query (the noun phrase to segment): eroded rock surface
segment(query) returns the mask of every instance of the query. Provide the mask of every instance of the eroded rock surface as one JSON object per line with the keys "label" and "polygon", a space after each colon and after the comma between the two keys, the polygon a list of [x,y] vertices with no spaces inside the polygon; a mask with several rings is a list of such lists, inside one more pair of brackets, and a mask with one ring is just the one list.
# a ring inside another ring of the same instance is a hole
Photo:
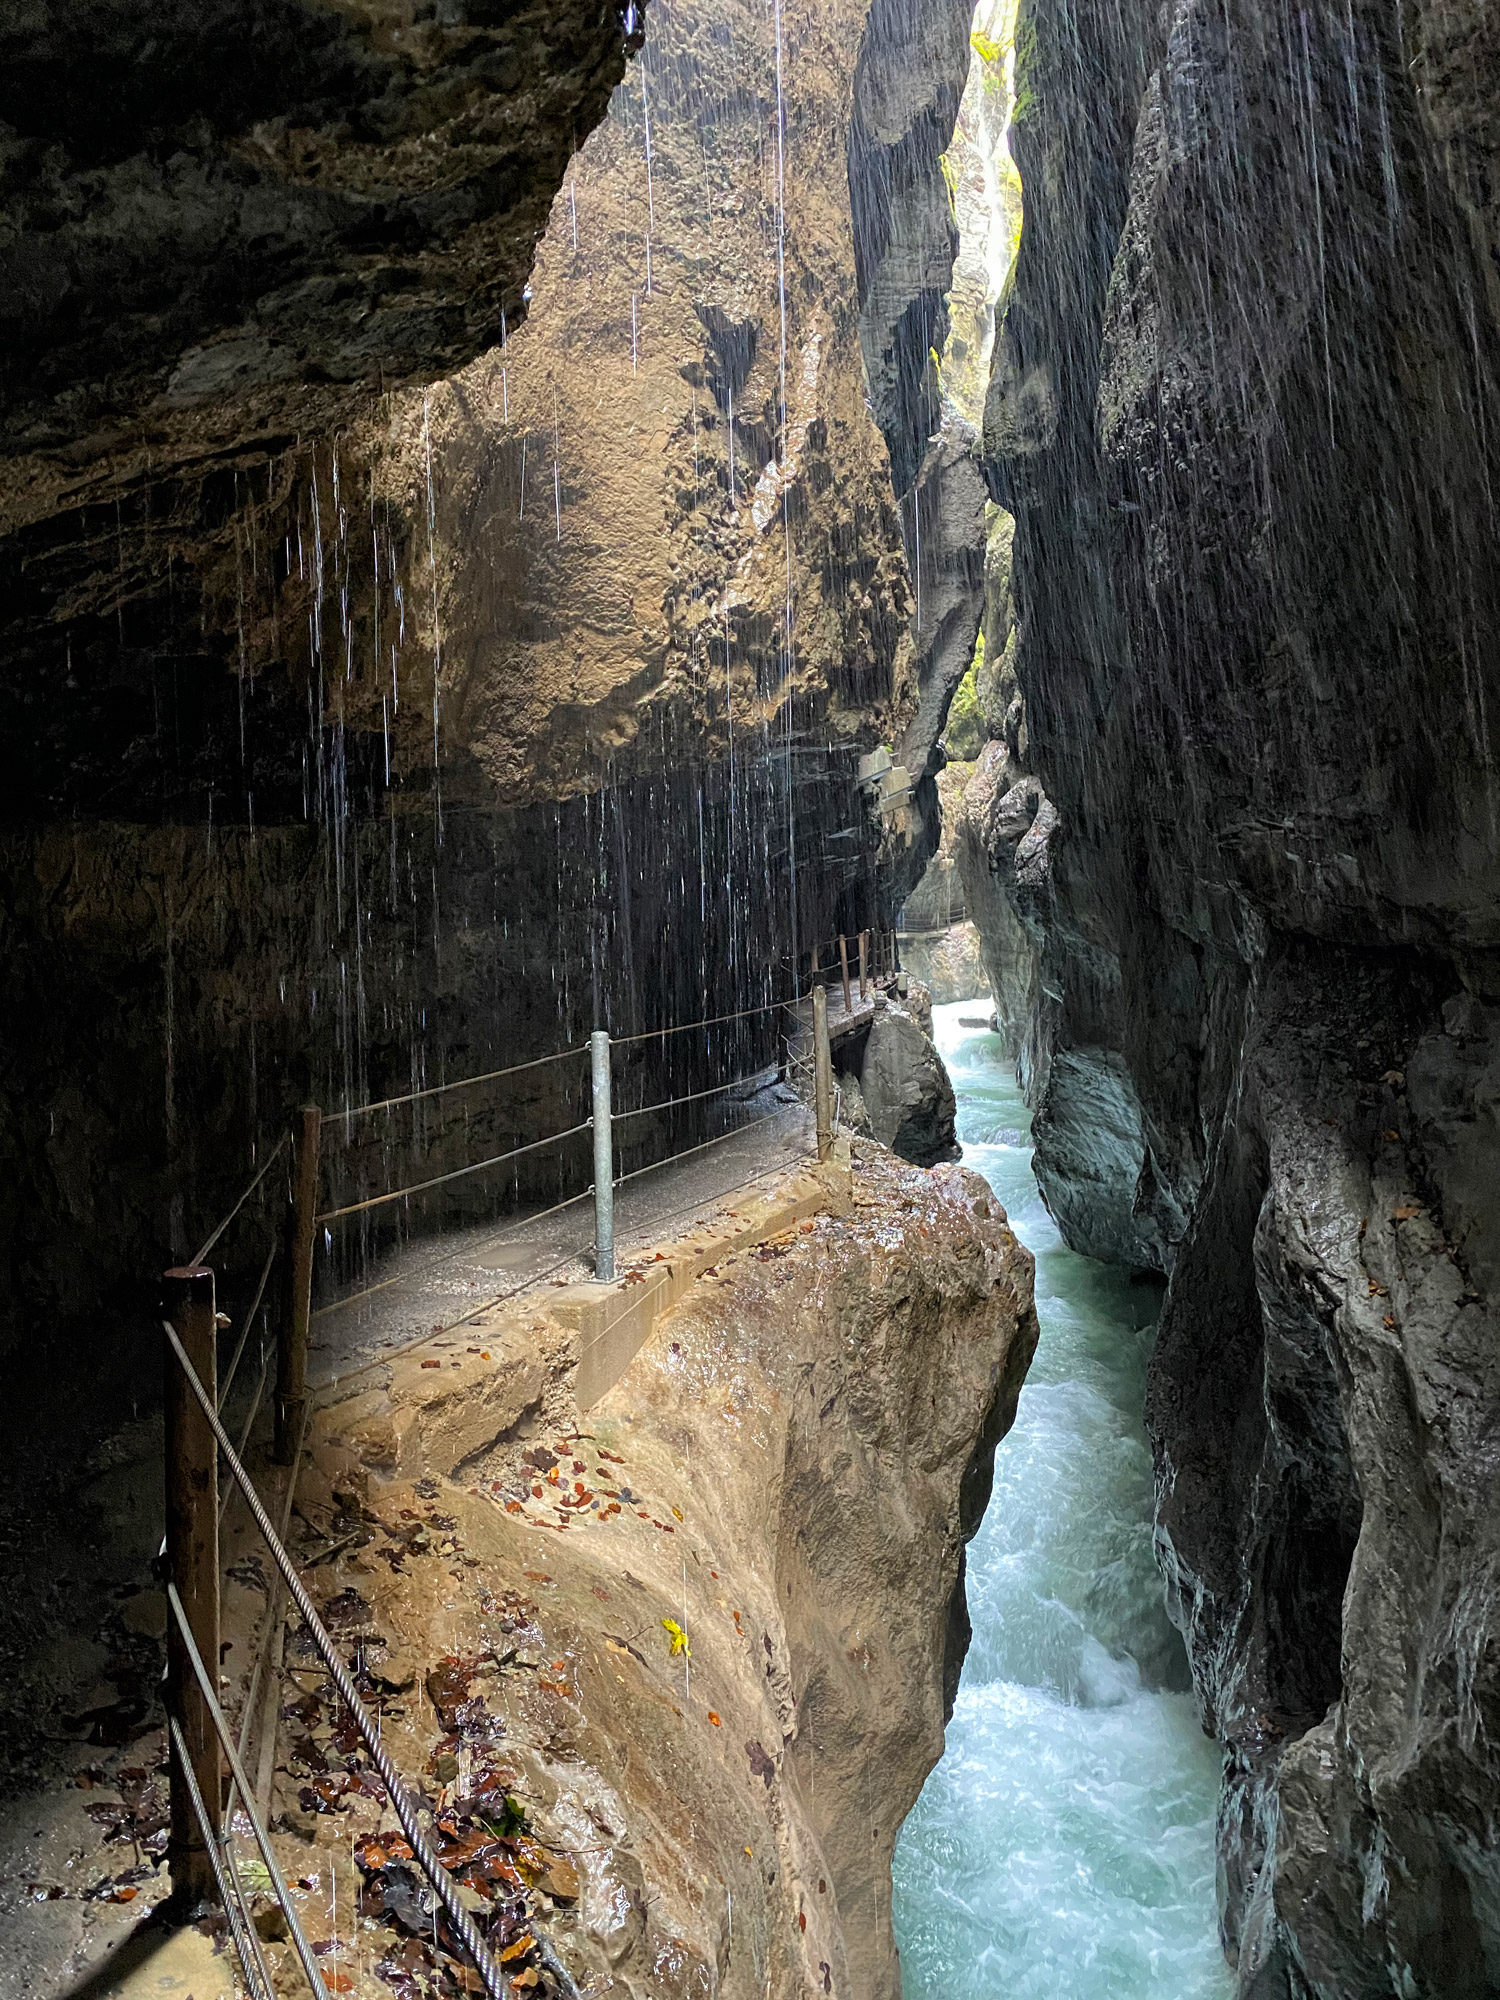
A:
{"label": "eroded rock surface", "polygon": [[953,1089],[940,1055],[920,1021],[901,1007],[889,1006],[877,1011],[868,1034],[859,1075],[860,1094],[871,1133],[900,1156],[924,1167],[959,1156],[954,1123],[956,1106]]}
{"label": "eroded rock surface", "polygon": [[[890,1925],[890,1861],[900,1823],[936,1758],[967,1639],[962,1550],[983,1514],[995,1444],[1009,1426],[1036,1337],[1030,1262],[981,1181],[957,1168],[922,1174],[857,1144],[850,1206],[723,1262],[665,1317],[619,1384],[581,1421],[568,1398],[577,1341],[547,1320],[544,1295],[526,1324],[549,1377],[540,1402],[453,1481],[396,1481],[352,1405],[326,1411],[318,1460],[331,1538],[338,1510],[353,1505],[365,1529],[318,1574],[324,1602],[348,1609],[389,1702],[386,1740],[407,1772],[422,1772],[455,1831],[486,1784],[516,1797],[540,1853],[509,1852],[531,1883],[529,1909],[588,1993],[639,1996],[833,1994],[895,2000],[900,1984]],[[283,1779],[291,1852],[340,1848],[379,1831],[380,1805],[336,1786],[333,1813],[296,1804],[297,1776]],[[400,1949],[410,1928],[376,1885],[381,1923],[364,1948]],[[433,1349],[441,1367],[482,1374],[495,1334],[476,1327],[472,1355]],[[399,1692],[423,1684],[437,1709]]]}
{"label": "eroded rock surface", "polygon": [[984,448],[995,497],[1014,513],[1015,672],[1026,734],[991,746],[989,794],[972,785],[969,894],[1037,1108],[1038,1172],[1071,1241],[1171,1272],[1150,1390],[1163,1554],[1206,1718],[1230,1752],[1220,1835],[1223,1928],[1246,2000],[1480,1996],[1500,1978],[1493,1816],[1499,1778],[1484,1721],[1500,1686],[1490,1624],[1496,1540],[1489,1199],[1495,1173],[1489,1054],[1500,930],[1492,720],[1500,676],[1492,506],[1498,416],[1494,209],[1480,162],[1494,150],[1499,69],[1484,8],[1109,6],[1087,1],[1022,21],[1012,144],[1025,182],[1027,220],[986,413]]}
{"label": "eroded rock surface", "polygon": [[147,7],[127,5],[13,10],[0,37],[6,153],[4,301],[0,516],[7,526],[45,516],[80,476],[120,475],[347,419],[390,382],[450,372],[500,337],[502,308],[518,318],[534,243],[578,132],[597,121],[645,19],[600,0],[495,11],[478,5],[431,9],[378,0],[327,9],[281,0],[248,14],[229,5]]}
{"label": "eroded rock surface", "polygon": [[988,1008],[991,993],[977,926],[965,919],[940,932],[902,935],[901,944],[902,959],[932,995],[934,1005],[944,1005],[957,1001],[983,998]]}
{"label": "eroded rock surface", "polygon": [[[400,156],[412,171],[502,205],[458,246],[475,260],[436,384],[388,357],[380,402],[308,347],[338,395],[339,436],[300,379],[260,386],[228,368],[236,334],[191,333],[223,375],[198,374],[181,457],[155,438],[149,467],[98,479],[11,536],[0,651],[14,779],[0,802],[6,1014],[14,1023],[0,1170],[14,1222],[15,1296],[0,1302],[0,1341],[33,1315],[78,1328],[204,1239],[299,1101],[355,1103],[558,1050],[607,1015],[616,1030],[734,1010],[788,990],[792,943],[885,926],[896,875],[921,861],[856,788],[860,751],[899,734],[918,699],[911,588],[884,441],[864,402],[846,150],[864,6],[765,8],[726,0],[710,10],[661,4],[627,70],[621,18],[556,9],[491,23],[397,22],[359,88],[389,88],[391,115],[444,117]],[[476,1121],[410,1122],[343,1163],[418,1181],[451,1166],[470,1139],[492,1152],[577,1123],[573,1076],[471,1102]],[[293,172],[325,202],[380,151],[351,109],[349,131],[278,124],[245,173]],[[579,1145],[522,1161],[520,1192],[559,1196],[587,1182]],[[318,308],[327,338],[374,338],[365,292],[333,289]],[[681,1040],[647,1102],[725,1081]],[[356,8],[306,54],[386,29]],[[336,232],[295,249],[338,265],[348,247]],[[774,1051],[742,1044],[717,1055],[746,1070]],[[520,179],[493,149],[515,144],[531,164]],[[288,308],[275,339],[313,341]],[[496,53],[515,46],[539,67],[509,70]],[[455,273],[434,251],[433,299]],[[150,365],[177,366],[163,328]],[[219,158],[218,126],[192,142]]]}

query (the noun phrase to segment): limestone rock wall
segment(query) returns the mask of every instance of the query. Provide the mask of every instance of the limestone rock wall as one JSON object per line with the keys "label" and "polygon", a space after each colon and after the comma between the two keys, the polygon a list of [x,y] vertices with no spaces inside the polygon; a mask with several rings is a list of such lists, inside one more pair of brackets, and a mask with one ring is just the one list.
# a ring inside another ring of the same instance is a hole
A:
{"label": "limestone rock wall", "polygon": [[1500,909],[1495,792],[1497,327],[1490,158],[1500,71],[1481,7],[1117,7],[1074,1],[1022,12],[1012,146],[1025,183],[1026,223],[985,416],[984,449],[994,497],[1014,513],[1015,670],[1028,738],[1023,762],[992,745],[993,783],[972,798],[971,897],[998,981],[1031,952],[1037,982],[1021,1018],[1043,1186],[1072,1241],[1171,1272],[1150,1389],[1162,1553],[1206,1721],[1229,1752],[1221,1832],[1223,1930],[1247,2000],[1484,1994],[1500,1974],[1491,1835],[1497,1774],[1483,1717],[1495,1700],[1492,1301],[1479,1179],[1497,1164],[1486,1094]]}
{"label": "limestone rock wall", "polygon": [[0,448],[7,462],[2,518],[7,529],[75,502],[80,473],[113,495],[154,466],[346,419],[389,382],[446,374],[498,338],[503,308],[518,318],[534,240],[576,138],[596,121],[642,34],[645,10],[596,0],[508,9],[368,0],[326,9],[284,0],[250,11],[226,5],[147,7],[126,3],[13,10],[0,34],[6,164]]}
{"label": "limestone rock wall", "polygon": [[[856,313],[856,259],[845,151],[852,106],[849,60],[865,29],[864,5],[762,7],[723,0],[709,8],[654,6],[648,43],[570,168],[539,249],[525,326],[450,384],[396,404],[388,430],[371,436],[380,492],[423,557],[411,614],[442,653],[444,754],[463,796],[563,797],[646,766],[738,756],[748,764],[788,743],[863,748],[895,737],[915,703],[915,675],[907,629],[913,599],[883,440],[867,409]],[[398,756],[418,765],[432,755],[419,704],[402,732]],[[359,698],[366,728],[378,722],[383,680],[373,665]]]}
{"label": "limestone rock wall", "polygon": [[[346,10],[275,76],[273,34],[245,78],[248,127],[228,97],[166,159],[146,106],[76,202],[148,186],[162,261],[150,284],[181,299],[140,350],[110,381],[114,426],[7,462],[0,721],[12,748],[0,890],[9,1017],[4,1154],[11,1340],[39,1316],[41,1370],[100,1314],[133,1320],[160,1268],[200,1243],[304,1096],[333,1108],[553,1051],[602,1021],[619,1031],[746,1006],[787,991],[812,942],[884,924],[916,847],[872,812],[854,779],[861,750],[898,736],[920,701],[912,584],[884,441],[865,406],[847,148],[866,7],[720,5],[651,10],[589,10],[454,20]],[[541,1091],[509,1087],[364,1150],[347,1175],[351,1196],[577,1121],[580,1094],[560,1069]],[[272,181],[302,220],[256,264],[236,259],[230,220],[179,286],[182,228],[213,225],[199,181],[252,209]],[[639,1099],[703,1086],[776,1057],[773,1034],[647,1053]],[[578,1147],[463,1191],[459,1212],[573,1188]],[[181,60],[219,71],[212,16],[172,26]],[[426,301],[400,351],[381,285]],[[15,60],[53,78],[61,56],[39,27]],[[84,170],[37,139],[24,158],[66,181]],[[377,223],[412,238],[400,272],[381,263]],[[380,174],[402,166],[413,212],[382,206]],[[222,1248],[230,1288],[260,1257],[247,1240]],[[78,263],[79,341],[103,336]],[[360,372],[344,368],[335,340],[365,341]],[[50,346],[58,386],[84,351]],[[16,394],[50,396],[38,361]]]}
{"label": "limestone rock wall", "polygon": [[[576,1857],[577,1891],[541,1919],[561,1956],[586,1990],[653,2000],[706,1993],[784,2000],[811,1993],[897,2000],[901,1979],[891,1925],[891,1859],[901,1822],[938,1756],[969,1633],[963,1586],[964,1547],[984,1513],[996,1444],[1010,1426],[1037,1335],[1030,1260],[980,1180],[954,1167],[923,1174],[857,1142],[847,1206],[717,1263],[661,1322],[619,1383],[580,1419],[568,1390],[576,1349],[538,1303],[511,1328],[485,1327],[483,1358],[461,1357],[459,1382],[482,1383],[520,1342],[534,1369],[501,1438],[491,1438],[492,1413],[469,1413],[482,1449],[453,1469],[451,1441],[416,1490],[440,1496],[443,1559],[373,1560],[422,1506],[356,1401],[325,1410],[311,1489],[357,1490],[364,1542],[317,1573],[326,1596],[359,1590],[386,1674],[423,1672],[438,1653],[465,1664],[482,1719],[434,1742],[432,1712],[412,1703],[387,1737],[402,1766],[463,1772],[502,1755],[539,1839]],[[341,1841],[379,1811],[356,1799],[337,1824]]]}

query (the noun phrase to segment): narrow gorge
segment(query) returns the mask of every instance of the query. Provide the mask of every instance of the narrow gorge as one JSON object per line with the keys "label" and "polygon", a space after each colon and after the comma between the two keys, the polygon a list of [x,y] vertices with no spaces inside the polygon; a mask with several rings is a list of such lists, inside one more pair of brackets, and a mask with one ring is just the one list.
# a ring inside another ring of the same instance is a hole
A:
{"label": "narrow gorge", "polygon": [[358,0],[41,0],[0,18],[0,701],[8,777],[0,829],[0,1153],[8,1532],[0,1547],[0,1993],[76,2000],[841,1995],[848,2000],[1483,2000],[1500,1992],[1500,1341],[1500,756],[1500,21],[1485,0]]}

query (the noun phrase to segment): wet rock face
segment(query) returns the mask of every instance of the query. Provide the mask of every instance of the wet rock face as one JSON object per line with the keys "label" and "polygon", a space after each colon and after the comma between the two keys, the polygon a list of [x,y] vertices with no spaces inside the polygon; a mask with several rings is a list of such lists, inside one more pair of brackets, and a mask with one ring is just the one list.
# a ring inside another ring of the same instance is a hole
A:
{"label": "wet rock face", "polygon": [[1014,147],[1026,185],[1027,223],[986,414],[984,450],[995,497],[1015,512],[1016,678],[1025,706],[1026,758],[992,745],[988,794],[971,787],[968,897],[1011,1011],[1037,1112],[1038,1174],[1072,1241],[1172,1273],[1150,1388],[1163,1557],[1206,1717],[1230,1753],[1221,1838],[1224,1930],[1247,2000],[1490,1992],[1500,1959],[1489,1833],[1499,1779],[1482,1719],[1497,1690],[1486,1614],[1497,1549],[1489,1200],[1500,1157],[1489,1102],[1500,905],[1492,720],[1500,683],[1493,489],[1499,406],[1494,204],[1482,164],[1496,146],[1500,65],[1482,8],[1176,6],[1165,15],[1080,1],[1022,25]]}
{"label": "wet rock face", "polygon": [[[863,817],[851,786],[857,752],[897,738],[917,699],[908,625],[914,600],[880,432],[866,404],[856,313],[856,248],[844,150],[854,102],[845,51],[858,46],[866,9],[855,0],[767,11],[752,0],[718,0],[709,8],[665,0],[653,7],[647,44],[573,164],[537,256],[528,323],[504,345],[429,396],[402,399],[381,439],[384,490],[425,551],[429,457],[434,467],[434,562],[413,614],[441,627],[452,789],[517,798],[568,795],[663,761],[717,758],[757,759],[757,732],[792,738],[811,784],[819,746],[847,751],[842,828]],[[874,922],[851,905],[830,925],[825,903],[855,894],[863,856],[829,853],[817,865],[831,876],[821,918],[808,911],[808,937]],[[431,756],[416,715],[401,740],[403,760]],[[380,676],[363,674],[366,727],[379,718]]]}
{"label": "wet rock face", "polygon": [[[861,749],[897,735],[915,700],[902,537],[881,440],[864,403],[845,146],[864,9],[724,3],[659,8],[628,75],[616,15],[569,7],[409,23],[348,9],[283,70],[288,109],[243,172],[297,174],[298,199],[368,206],[381,162],[449,199],[478,186],[493,208],[450,240],[434,193],[408,263],[440,304],[451,280],[467,317],[412,369],[385,353],[385,386],[442,369],[434,384],[376,401],[317,338],[371,339],[377,302],[339,278],[312,325],[277,303],[266,335],[316,359],[319,381],[242,379],[226,366],[259,291],[225,333],[182,332],[226,365],[179,404],[153,389],[151,464],[74,462],[61,498],[12,459],[0,482],[22,522],[0,547],[0,746],[12,777],[0,799],[9,1143],[0,1146],[15,1294],[0,1307],[0,1345],[35,1312],[87,1330],[99,1308],[131,1310],[154,1269],[192,1252],[302,1097],[332,1108],[554,1052],[607,1016],[616,1030],[747,1006],[779,991],[791,942],[880,925],[892,863],[854,778]],[[476,1158],[578,1122],[572,1074],[559,1090],[470,1101]],[[396,1134],[388,1186],[460,1163],[458,1118],[433,1149],[415,1122]],[[336,111],[331,76],[427,122],[420,143]],[[535,1156],[548,1200],[578,1191],[578,1144]],[[680,1039],[671,1082],[639,1101],[725,1081]],[[296,239],[304,261],[355,256],[333,223]],[[777,20],[782,26],[784,176],[776,177]],[[176,369],[169,327],[154,338],[153,365]],[[192,144],[230,145],[216,124]]]}
{"label": "wet rock face", "polygon": [[[201,817],[207,793],[256,795],[261,821],[305,816],[298,770],[309,711],[306,584],[336,537],[338,434],[362,423],[386,391],[459,369],[521,319],[536,241],[575,144],[602,116],[645,15],[601,0],[506,8],[362,0],[335,9],[285,0],[256,7],[84,3],[12,11],[0,34],[0,709],[17,776],[2,805],[5,819]],[[389,582],[400,557],[380,540],[369,489],[361,493],[363,567]],[[372,585],[357,561],[340,585],[347,613]],[[161,755],[162,708],[174,711],[174,752]]]}
{"label": "wet rock face", "polygon": [[917,1020],[898,1008],[888,1007],[878,1012],[870,1028],[858,1077],[864,1112],[872,1135],[904,1159],[925,1167],[960,1156],[955,1131],[955,1098],[946,1069],[932,1041]]}
{"label": "wet rock face", "polygon": [[901,946],[903,961],[931,993],[935,1006],[966,1000],[982,1001],[983,1006],[974,1011],[986,1018],[991,1011],[988,981],[977,927],[966,919],[943,931],[902,937]]}
{"label": "wet rock face", "polygon": [[[980,1179],[957,1168],[917,1173],[877,1147],[856,1145],[849,1205],[716,1264],[660,1323],[619,1382],[582,1417],[569,1398],[576,1341],[559,1340],[541,1298],[518,1331],[551,1370],[543,1404],[439,1487],[449,1560],[348,1551],[319,1573],[329,1594],[357,1585],[390,1649],[420,1671],[435,1652],[465,1660],[536,1836],[573,1856],[578,1876],[564,1902],[538,1919],[582,1987],[637,2000],[718,1992],[733,2000],[827,1994],[896,2000],[901,1980],[891,1928],[891,1859],[900,1826],[936,1759],[968,1638],[962,1555],[985,1510],[996,1444],[1010,1426],[1037,1336],[1030,1260]],[[412,1703],[387,1738],[404,1769],[434,1771],[433,1750],[466,1756],[463,1729],[434,1745],[431,1713]],[[418,1507],[367,1440],[355,1475],[370,1522]],[[324,1434],[361,1446],[356,1405],[325,1410]],[[353,1800],[339,1830],[368,1809]]]}
{"label": "wet rock face", "polygon": [[0,116],[5,128],[4,258],[0,266],[0,452],[15,461],[5,512],[18,519],[16,476],[49,485],[47,454],[58,454],[65,482],[152,445],[158,462],[193,448],[192,409],[220,443],[351,413],[362,396],[405,378],[447,373],[499,338],[502,306],[517,314],[536,236],[575,139],[601,114],[631,43],[610,0],[504,9],[367,0],[333,9],[275,0],[251,10],[218,3],[144,7],[128,2],[13,11],[0,37]]}
{"label": "wet rock face", "polygon": [[941,159],[953,131],[970,65],[969,30],[973,11],[959,0],[873,0],[860,48],[848,145],[848,172],[859,281],[860,332],[873,410],[890,447],[894,490],[904,496],[918,477],[927,441],[943,424],[942,396],[931,356],[944,345],[958,236]]}
{"label": "wet rock face", "polygon": [[868,14],[856,64],[847,157],[865,393],[888,450],[907,567],[915,587],[909,631],[916,703],[904,718],[896,755],[914,777],[918,835],[897,873],[899,894],[913,890],[939,842],[941,811],[933,781],[944,763],[940,739],[951,699],[972,657],[982,608],[986,538],[985,493],[970,424],[943,392],[934,356],[944,347],[959,238],[944,164],[969,72],[972,9],[960,0],[874,0]]}

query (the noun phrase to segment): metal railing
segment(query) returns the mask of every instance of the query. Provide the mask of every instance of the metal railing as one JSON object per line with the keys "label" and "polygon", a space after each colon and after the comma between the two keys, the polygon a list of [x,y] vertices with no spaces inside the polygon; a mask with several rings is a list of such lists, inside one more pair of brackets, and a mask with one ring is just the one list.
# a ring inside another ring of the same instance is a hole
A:
{"label": "metal railing", "polygon": [[[345,1218],[400,1201],[593,1130],[594,1173],[592,1185],[541,1213],[549,1215],[594,1195],[594,1276],[613,1281],[615,1189],[781,1117],[781,1106],[628,1172],[616,1173],[615,1129],[653,1113],[662,1117],[740,1090],[751,1094],[797,1070],[813,1073],[818,1159],[832,1155],[834,1108],[826,992],[817,978],[811,990],[813,1053],[804,1057],[806,1017],[772,1039],[778,1057],[721,1082],[616,1111],[613,1104],[613,1049],[758,1019],[798,1005],[784,1000],[615,1038],[602,1029],[590,1036],[591,1115],[533,1142],[355,1201],[319,1206],[323,1128],[522,1073],[584,1054],[580,1047],[331,1114],[304,1106],[295,1135],[285,1134],[193,1260],[164,1274],[163,1325],[168,1343],[166,1413],[167,1708],[171,1759],[170,1864],[174,1889],[189,1908],[208,1898],[221,1902],[249,2000],[275,2000],[276,1990],[234,1855],[230,1829],[236,1812],[246,1818],[308,1986],[322,2000],[327,1992],[272,1849],[265,1821],[279,1700],[263,1703],[263,1684],[280,1673],[272,1645],[284,1631],[283,1592],[297,1608],[417,1861],[490,2000],[504,2000],[510,1984],[417,1819],[418,1807],[388,1755],[343,1658],[322,1623],[285,1547],[301,1455],[309,1428],[307,1352],[317,1232]],[[278,1572],[235,1740],[216,1687],[220,1646],[220,1521],[231,1494],[240,1491]],[[289,1150],[288,1229],[274,1232],[220,1387],[217,1344],[227,1321],[217,1312],[214,1274],[204,1261]],[[274,1461],[287,1468],[279,1532],[242,1463],[264,1397],[271,1356],[265,1352],[237,1443],[230,1440],[223,1414],[279,1256],[288,1266],[277,1330]],[[538,1961],[563,1996],[579,1991],[551,1945],[529,1919]],[[258,1710],[265,1705],[260,1786],[253,1786],[244,1763]],[[860,940],[861,991],[868,977],[865,939]],[[220,1462],[230,1479],[220,1493]]]}
{"label": "metal railing", "polygon": [[[167,1273],[168,1313],[161,1323],[168,1342],[167,1448],[168,1478],[168,1721],[173,1754],[169,1853],[174,1885],[190,1908],[213,1892],[223,1901],[247,1988],[255,2000],[273,2000],[275,1990],[237,1879],[228,1830],[235,1807],[244,1812],[312,1994],[323,2000],[327,1990],[278,1862],[243,1762],[204,1659],[219,1659],[218,1458],[241,1493],[402,1829],[402,1833],[490,2000],[506,2000],[510,1982],[419,1821],[420,1806],[397,1771],[342,1656],[326,1628],[219,1417],[214,1386],[216,1319],[212,1270],[185,1267]],[[533,1919],[529,1924],[539,1960],[563,1994],[577,2000],[578,1988]]]}

